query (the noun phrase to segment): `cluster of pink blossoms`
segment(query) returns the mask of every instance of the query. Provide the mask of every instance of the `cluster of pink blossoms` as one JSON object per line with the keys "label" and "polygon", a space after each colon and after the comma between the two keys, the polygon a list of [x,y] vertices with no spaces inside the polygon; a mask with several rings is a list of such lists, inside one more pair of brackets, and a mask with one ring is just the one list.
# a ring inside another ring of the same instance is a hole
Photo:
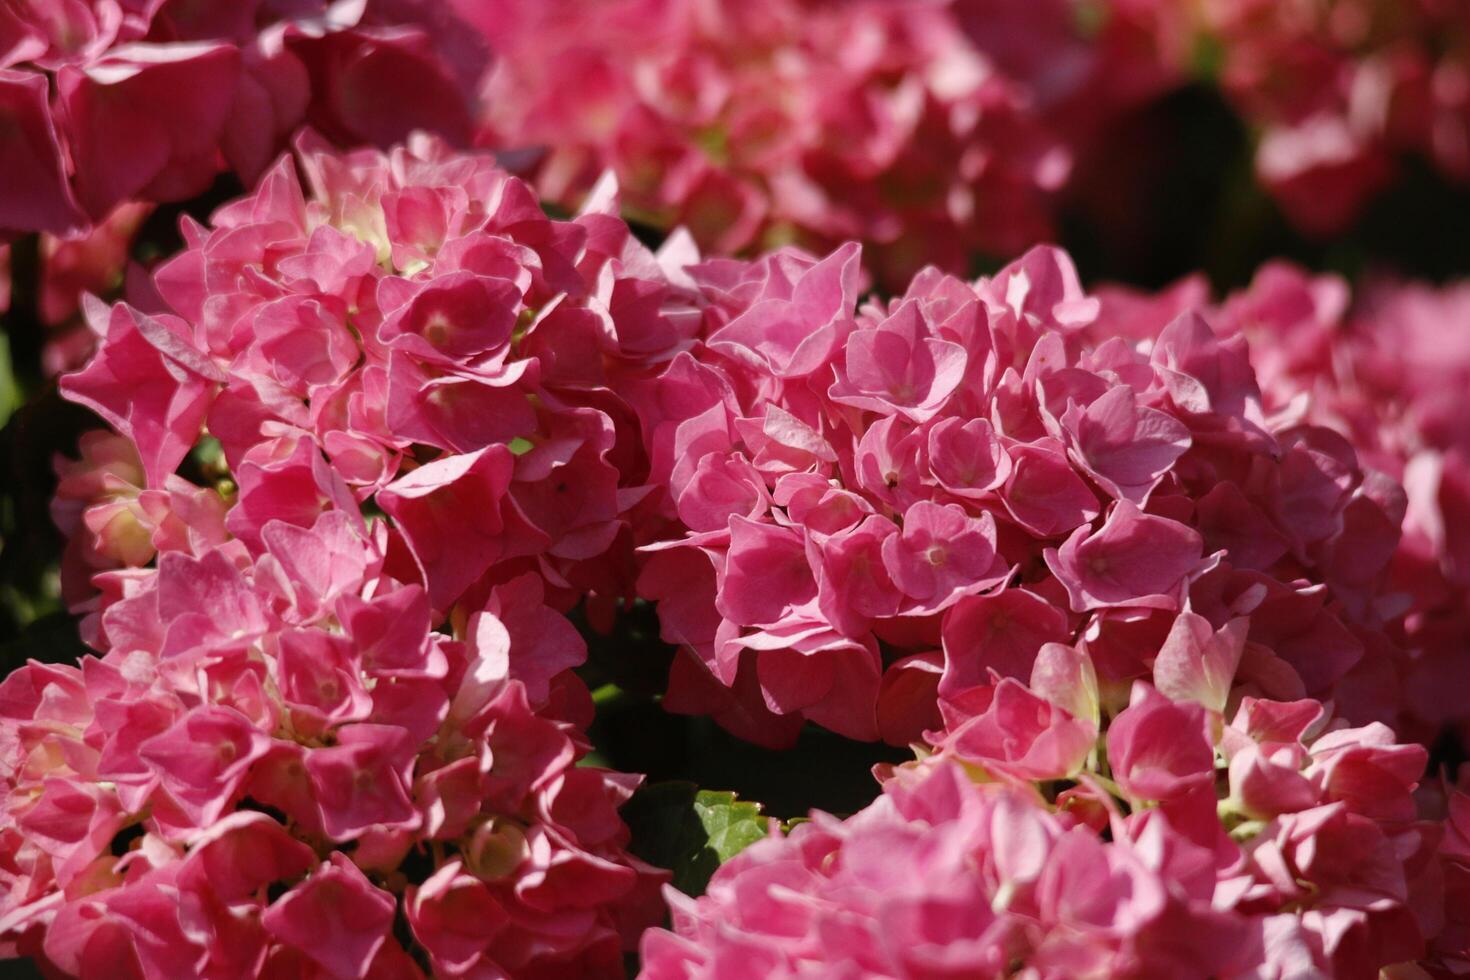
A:
{"label": "cluster of pink blossoms", "polygon": [[[211,975],[618,975],[623,953],[661,912],[661,873],[630,856],[619,810],[638,778],[579,765],[592,706],[575,674],[586,648],[562,613],[579,602],[599,626],[635,595],[656,604],[665,638],[680,647],[664,702],[768,745],[788,745],[808,720],[853,738],[927,743],[922,761],[886,773],[881,800],[847,824],[825,817],[737,857],[696,903],[672,893],[676,934],[652,932],[643,947],[649,977],[768,975],[953,976],[1021,969],[1050,976],[1353,976],[1421,956],[1464,957],[1453,907],[1444,931],[1440,893],[1464,895],[1463,802],[1450,796],[1446,845],[1412,800],[1427,754],[1391,734],[1423,648],[1430,597],[1401,587],[1423,565],[1457,582],[1447,514],[1434,526],[1401,452],[1456,431],[1447,377],[1415,374],[1414,331],[1443,315],[1365,304],[1402,336],[1363,331],[1402,360],[1362,357],[1364,389],[1321,377],[1322,335],[1283,318],[1328,322],[1336,284],[1283,274],[1212,310],[1197,282],[1156,297],[1084,292],[1066,255],[1043,247],[974,284],[927,268],[895,300],[861,302],[860,248],[703,260],[683,233],[654,253],[635,240],[603,183],[573,220],[551,220],[522,181],[426,136],[393,151],[338,154],[310,135],[245,198],[184,229],[186,248],[116,306],[82,302],[98,351],[61,389],[110,423],[61,463],[53,516],[69,537],[62,586],[97,654],[75,667],[32,664],[0,684],[0,938],[66,974]],[[1357,438],[1353,398],[1423,383],[1410,418],[1376,443]]]}
{"label": "cluster of pink blossoms", "polygon": [[670,358],[702,321],[689,298],[618,218],[596,210],[569,222],[548,220],[527,187],[480,157],[454,155],[427,138],[390,154],[300,149],[308,197],[289,158],[271,170],[253,195],[222,208],[208,228],[186,224],[187,249],[156,272],[145,306],[85,304],[100,346],[86,368],[63,379],[63,392],[97,411],[115,430],[84,437],[81,460],[63,463],[54,515],[70,537],[63,584],[99,657],[73,668],[32,665],[3,682],[0,741],[4,748],[0,862],[7,884],[0,925],[11,950],[41,956],[67,974],[411,976],[424,969],[447,975],[552,977],[619,974],[624,950],[659,912],[658,872],[624,853],[627,831],[616,812],[639,779],[578,765],[592,703],[571,670],[586,648],[560,611],[582,598],[605,612],[632,580],[607,554],[647,489],[623,484],[640,467],[637,440],[618,446],[629,408],[608,389],[609,379]]}
{"label": "cluster of pink blossoms", "polygon": [[1470,683],[1470,480],[1470,408],[1464,395],[1470,382],[1470,282],[1436,288],[1426,284],[1385,281],[1371,284],[1359,294],[1344,333],[1353,340],[1334,357],[1336,379],[1336,399],[1319,398],[1323,420],[1351,432],[1360,452],[1403,482],[1408,498],[1403,544],[1395,558],[1393,587],[1414,600],[1403,618],[1405,644],[1416,654],[1401,697],[1405,711],[1430,723],[1449,722],[1460,726],[1462,742],[1470,745],[1470,709],[1461,695]]}
{"label": "cluster of pink blossoms", "polygon": [[1238,111],[1257,131],[1256,175],[1297,225],[1311,233],[1328,236],[1348,226],[1369,199],[1393,178],[1399,157],[1414,153],[1432,162],[1448,179],[1470,183],[1470,4],[1458,0],[1213,0],[1197,4],[1182,4],[1219,53],[1219,84]]}
{"label": "cluster of pink blossoms", "polygon": [[[1463,396],[1470,379],[1470,283],[1439,286],[1390,280],[1368,281],[1355,296],[1347,283],[1332,275],[1315,276],[1285,263],[1269,263],[1258,272],[1249,287],[1226,297],[1209,315],[1222,333],[1248,341],[1268,412],[1332,428],[1352,443],[1360,459],[1404,486],[1406,497],[1400,542],[1393,556],[1384,604],[1398,644],[1408,652],[1398,661],[1401,716],[1394,725],[1401,734],[1431,742],[1440,726],[1470,724],[1470,713],[1461,694],[1470,683],[1470,545],[1463,528],[1470,513],[1470,413]],[[1117,289],[1103,292],[1104,329],[1138,338],[1152,337],[1182,310],[1209,306],[1209,290],[1197,277],[1152,298]]]}
{"label": "cluster of pink blossoms", "polygon": [[[1041,248],[975,285],[926,271],[895,301],[857,306],[856,248],[815,261],[784,252],[752,263],[707,263],[691,271],[712,301],[711,332],[660,376],[660,415],[642,414],[653,472],[684,533],[647,543],[639,594],[657,602],[666,638],[682,645],[666,705],[710,714],[741,735],[779,746],[807,719],[853,737],[928,742],[925,761],[890,774],[886,798],[846,824],[825,818],[735,858],[696,903],[670,892],[676,931],[644,940],[648,976],[720,978],[756,961],[765,975],[912,977],[1001,974],[1024,967],[1038,976],[1376,976],[1378,968],[1419,958],[1441,924],[1439,826],[1418,818],[1413,796],[1428,753],[1393,736],[1407,656],[1393,641],[1407,600],[1389,589],[1407,499],[1393,479],[1360,463],[1347,437],[1262,394],[1238,306],[1202,315],[1192,282],[1160,298],[1084,294],[1064,254]],[[1262,377],[1275,387],[1282,353],[1267,343]]]}
{"label": "cluster of pink blossoms", "polygon": [[1084,4],[1063,0],[1022,5],[918,0],[614,0],[592,14],[577,0],[525,0],[484,6],[477,20],[498,57],[486,86],[482,143],[538,156],[535,160],[538,188],[550,200],[575,204],[606,168],[615,171],[632,214],[662,227],[687,226],[702,245],[722,254],[794,241],[823,251],[849,238],[868,242],[872,267],[886,283],[899,286],[926,262],[962,270],[975,250],[1009,256],[1050,235],[1056,192],[1067,182],[1076,145],[1104,126],[1110,114],[1158,94],[1171,76],[1153,51],[1157,2],[1112,4],[1094,31],[1084,27]]}
{"label": "cluster of pink blossoms", "polygon": [[541,585],[527,574],[492,589],[485,605],[448,634],[433,631],[429,597],[420,585],[396,582],[386,571],[388,534],[351,508],[327,510],[308,528],[279,517],[264,522],[255,548],[215,527],[188,526],[193,547],[166,551],[101,617],[105,654],[74,667],[31,664],[0,684],[0,741],[5,751],[0,809],[0,924],[9,952],[37,957],[62,974],[84,977],[233,976],[414,977],[422,974],[545,977],[616,974],[627,945],[660,913],[655,888],[664,875],[625,854],[627,831],[616,812],[639,779],[575,764],[588,748],[577,729],[590,719],[591,702],[569,669],[586,653],[572,625],[541,603]]}
{"label": "cluster of pink blossoms", "polygon": [[781,745],[808,719],[847,736],[904,743],[939,723],[938,705],[998,676],[1025,679],[1047,643],[1075,644],[1095,666],[1105,705],[1119,709],[1182,622],[1201,634],[1231,636],[1229,671],[1237,692],[1274,699],[1329,698],[1355,723],[1395,717],[1398,650],[1383,630],[1395,612],[1382,591],[1406,501],[1394,481],[1362,466],[1345,438],[1329,429],[1266,413],[1242,337],[1222,338],[1195,312],[1179,315],[1149,343],[1118,338],[1098,299],[1084,294],[1065,254],[1041,248],[977,285],[926,271],[895,301],[856,306],[858,252],[849,246],[818,262],[785,251],[752,263],[710,262],[694,270],[713,303],[704,345],[675,359],[658,379],[658,405],[637,401],[665,514],[679,519],[646,544],[639,595],[658,602],[664,636],[685,649],[671,679],[670,708],[712,713],[735,732]]}
{"label": "cluster of pink blossoms", "polygon": [[226,167],[251,185],[271,162],[289,135],[306,120],[338,142],[387,144],[425,127],[465,140],[471,131],[474,93],[488,57],[481,42],[444,8],[417,0],[235,0],[226,4],[181,0],[18,0],[0,8],[0,164],[7,176],[7,192],[0,200],[0,234],[35,231],[63,234],[84,230],[129,200],[174,201],[198,195]]}
{"label": "cluster of pink blossoms", "polygon": [[[1378,978],[1380,967],[1416,958],[1439,923],[1435,825],[1416,821],[1410,795],[1426,756],[1421,747],[1397,745],[1381,724],[1355,729],[1327,724],[1321,704],[1243,699],[1231,722],[1196,701],[1175,700],[1142,683],[1095,747],[1092,728],[1081,752],[1106,753],[1115,782],[1102,777],[1095,761],[1074,782],[1032,782],[1049,777],[978,759],[972,750],[988,739],[972,721],[956,726],[940,754],[892,773],[878,801],[845,822],[817,813],[788,836],[759,841],[722,867],[698,901],[670,892],[674,932],[650,931],[643,940],[644,976],[652,980],[743,976],[798,977],[924,978],[997,976],[1064,977]],[[1043,711],[1077,710],[1096,690],[1052,675]],[[1216,780],[1229,785],[1217,815]],[[1012,706],[1007,712],[1024,717],[1030,706]],[[999,702],[1012,680],[993,688]]]}
{"label": "cluster of pink blossoms", "polygon": [[[323,510],[373,504],[395,523],[387,558],[394,575],[423,581],[437,613],[482,598],[489,584],[532,571],[568,606],[587,595],[604,606],[631,589],[626,563],[602,560],[646,489],[636,484],[640,448],[622,433],[633,412],[608,385],[671,358],[702,324],[694,299],[613,215],[595,209],[571,222],[547,219],[529,188],[482,157],[458,156],[428,137],[387,155],[371,149],[338,156],[307,138],[300,155],[312,192],[305,197],[291,159],[280,161],[251,196],[220,209],[209,228],[186,223],[187,249],[158,269],[140,306],[92,307],[87,317],[101,344],[86,368],[62,381],[67,396],[94,409],[136,447],[133,466],[121,465],[111,442],[84,444],[82,461],[64,464],[56,512],[71,541],[64,572],[67,596],[76,605],[99,583],[102,607],[124,592],[128,571],[197,533],[214,540],[213,528],[258,548],[264,523],[279,517],[309,527]],[[230,475],[228,504],[176,474],[203,428],[213,437],[195,463]]]}

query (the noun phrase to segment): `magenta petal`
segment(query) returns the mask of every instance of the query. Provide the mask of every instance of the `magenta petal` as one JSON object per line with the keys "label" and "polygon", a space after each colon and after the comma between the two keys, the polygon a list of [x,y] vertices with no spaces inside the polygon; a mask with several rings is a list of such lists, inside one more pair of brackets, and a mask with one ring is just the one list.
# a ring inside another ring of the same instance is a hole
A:
{"label": "magenta petal", "polygon": [[61,146],[47,101],[48,86],[46,77],[39,73],[4,68],[0,73],[0,135],[0,169],[5,173],[6,191],[0,195],[0,230],[15,232],[46,231],[56,235],[67,235],[83,229],[87,221],[74,199],[68,182]]}

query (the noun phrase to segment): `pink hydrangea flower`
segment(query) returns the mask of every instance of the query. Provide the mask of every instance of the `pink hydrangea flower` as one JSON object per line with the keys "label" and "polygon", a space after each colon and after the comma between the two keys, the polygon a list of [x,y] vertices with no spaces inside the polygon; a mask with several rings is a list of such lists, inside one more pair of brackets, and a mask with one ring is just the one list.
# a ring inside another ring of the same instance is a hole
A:
{"label": "pink hydrangea flower", "polygon": [[[793,241],[825,251],[849,239],[863,240],[880,278],[896,288],[928,261],[960,269],[974,250],[1011,256],[1050,233],[1056,201],[1071,174],[1074,159],[1114,117],[1169,87],[1174,71],[1153,49],[1155,4],[1114,4],[1096,33],[1083,28],[1071,5],[1060,2],[1001,12],[984,3],[943,4],[790,0],[700,3],[689,0],[618,0],[589,15],[581,5],[558,0],[467,12],[499,55],[487,82],[481,140],[528,162],[545,197],[576,206],[605,169],[615,172],[638,216],[665,227],[684,226],[703,247],[725,254]],[[857,361],[853,384],[887,384]]]}
{"label": "pink hydrangea flower", "polygon": [[1114,507],[1108,518],[1094,535],[1084,528],[1070,535],[1058,550],[1046,552],[1048,565],[1070,595],[1074,611],[1080,612],[1103,606],[1149,605],[1159,604],[1167,608],[1174,604],[1173,594],[1202,568],[1200,535],[1181,523],[1144,513],[1126,500]]}
{"label": "pink hydrangea flower", "polygon": [[[710,261],[686,270],[706,304],[699,338],[632,396],[654,485],[634,532],[649,570],[639,594],[660,604],[666,638],[690,651],[671,679],[670,705],[710,710],[707,689],[693,690],[695,663],[746,707],[712,712],[771,745],[791,737],[792,727],[747,726],[767,712],[833,723],[839,698],[855,713],[836,727],[911,742],[949,705],[974,716],[986,707],[957,700],[995,674],[1025,681],[1049,642],[1087,650],[1102,702],[1121,712],[1139,679],[1223,713],[1238,691],[1275,698],[1340,698],[1363,723],[1383,714],[1359,696],[1398,669],[1388,568],[1401,500],[1334,432],[1275,412],[1275,388],[1266,396],[1229,311],[1218,335],[1208,310],[1173,310],[1132,341],[1114,335],[1103,305],[1083,290],[1065,254],[1039,247],[991,278],[970,283],[927,270],[893,301],[858,304],[849,279],[853,252],[847,248],[819,261],[785,250],[753,262]],[[870,681],[875,650],[889,675]]]}
{"label": "pink hydrangea flower", "polygon": [[[170,551],[100,616],[100,655],[73,667],[27,666],[4,680],[0,725],[6,745],[4,811],[0,816],[8,879],[1,920],[6,937],[63,972],[89,976],[103,957],[153,971],[236,967],[269,973],[303,957],[337,976],[363,976],[412,962],[391,929],[399,903],[414,924],[408,943],[445,963],[506,972],[604,968],[636,936],[659,874],[626,854],[627,831],[616,812],[639,780],[574,765],[587,748],[572,722],[558,719],[554,703],[575,703],[577,680],[567,671],[586,655],[575,633],[555,635],[554,614],[525,583],[476,616],[476,638],[433,632],[424,590],[386,577],[380,535],[334,537],[330,510],[313,531],[338,550],[316,553],[304,534],[291,537],[292,551],[251,556],[236,540],[217,545],[198,559]],[[432,922],[418,912],[440,867],[461,869],[480,905],[443,905]],[[312,559],[326,559],[339,574],[323,580]],[[265,542],[294,527],[278,521],[266,526]],[[486,904],[501,911],[493,917],[463,917]],[[492,648],[485,635],[509,637],[510,650]],[[530,702],[522,675],[539,695]]]}
{"label": "pink hydrangea flower", "polygon": [[1434,971],[1448,976],[1460,971],[1470,959],[1470,920],[1464,900],[1470,892],[1470,794],[1465,793],[1463,771],[1458,786],[1446,787],[1443,810],[1445,819],[1444,834],[1436,856],[1438,868],[1443,876],[1443,925],[1433,940],[1425,964]]}
{"label": "pink hydrangea flower", "polygon": [[981,712],[963,722],[951,716],[940,748],[949,755],[993,771],[1032,780],[1068,778],[1078,772],[1095,743],[1097,727],[1089,719],[1076,717],[1039,697],[1013,678],[1005,678],[987,692],[991,703]]}
{"label": "pink hydrangea flower", "polygon": [[[1191,976],[1367,975],[1414,957],[1433,912],[1417,921],[1408,895],[1429,896],[1417,873],[1436,836],[1425,828],[1378,821],[1344,803],[1312,806],[1266,824],[1238,824],[1229,835],[1217,820],[1213,792],[1202,812],[1158,806],[1127,813],[1119,800],[1109,802],[1096,823],[1083,818],[1096,787],[1084,780],[1051,803],[1028,784],[975,783],[947,746],[937,759],[893,773],[877,801],[846,821],[815,812],[811,820],[753,845],[719,868],[702,898],[692,899],[668,889],[673,915],[672,931],[650,930],[642,941],[644,976],[655,978],[719,977],[753,965],[764,974],[887,977],[994,975],[1017,970],[1043,976]],[[1208,734],[1194,726],[1206,754],[1194,763],[1207,787],[1214,775]],[[1280,892],[1277,870],[1307,875]],[[1270,863],[1284,839],[1296,851],[1281,864]],[[1390,798],[1407,802],[1411,783],[1396,785]],[[1310,823],[1319,837],[1299,836]]]}
{"label": "pink hydrangea flower", "polygon": [[[167,508],[186,505],[170,476],[206,425],[220,445],[232,485],[227,529],[255,549],[273,517],[309,527],[328,504],[348,510],[370,495],[393,520],[401,543],[440,613],[478,585],[477,602],[489,587],[518,573],[536,569],[566,605],[594,589],[613,601],[632,587],[615,563],[600,563],[643,494],[633,460],[611,459],[632,414],[607,385],[668,361],[700,322],[697,298],[633,240],[625,225],[601,211],[564,223],[545,218],[528,189],[481,158],[452,156],[442,144],[425,140],[389,156],[370,152],[339,158],[309,140],[300,152],[313,189],[308,199],[290,162],[278,163],[251,198],[222,208],[211,231],[190,226],[190,247],[156,272],[157,297],[174,312],[149,315],[125,306],[89,314],[102,346],[87,367],[63,381],[66,392],[99,411],[137,445],[144,465],[143,492],[113,537],[135,527],[136,545],[118,537],[119,565],[147,561],[146,528],[166,522]],[[546,355],[573,324],[599,321],[595,368]],[[636,320],[643,331],[636,350],[622,351],[618,331]],[[474,542],[460,533],[463,513],[478,514]],[[645,299],[629,308],[614,298],[620,290],[638,291]],[[664,341],[649,345],[648,324]]]}
{"label": "pink hydrangea flower", "polygon": [[[582,766],[591,699],[575,675],[586,645],[562,612],[585,593],[626,594],[630,513],[647,495],[631,410],[609,385],[642,379],[674,358],[700,320],[699,302],[608,213],[558,223],[546,218],[526,187],[488,162],[424,140],[391,155],[302,149],[309,198],[290,159],[275,166],[253,196],[223,207],[211,229],[186,224],[187,250],[157,271],[157,298],[173,312],[87,304],[101,343],[91,362],[62,382],[67,395],[95,409],[116,431],[88,434],[79,461],[60,461],[56,521],[72,538],[67,587],[96,654],[71,667],[28,666],[5,679],[0,703],[0,841],[7,886],[0,917],[3,942],[67,974],[92,975],[111,963],[142,974],[420,976],[422,970],[493,975],[610,974],[660,907],[653,892],[666,875],[632,858],[619,810],[640,779]],[[596,371],[532,353],[569,324],[598,322]],[[503,408],[501,425],[475,414],[485,400]],[[617,291],[635,291],[653,305],[624,308]],[[177,472],[190,454],[206,486]],[[623,324],[642,346],[625,352],[617,339]]]}
{"label": "pink hydrangea flower", "polygon": [[[850,738],[924,744],[919,762],[881,770],[883,797],[846,823],[824,815],[729,862],[698,901],[667,891],[675,929],[642,940],[649,975],[982,975],[1025,967],[1040,976],[1352,974],[1414,959],[1436,928],[1434,887],[1458,882],[1460,847],[1414,805],[1427,754],[1387,727],[1416,668],[1431,599],[1391,591],[1418,567],[1459,580],[1456,412],[1436,387],[1391,444],[1363,442],[1348,398],[1314,409],[1295,397],[1327,344],[1278,352],[1256,326],[1305,310],[1320,327],[1336,294],[1275,280],[1257,308],[1183,309],[1119,336],[1111,306],[1084,292],[1066,255],[1043,247],[976,283],[925,270],[893,301],[860,301],[859,250],[702,262],[682,235],[651,253],[617,217],[610,184],[570,221],[547,218],[529,188],[488,161],[422,137],[390,152],[334,153],[309,134],[243,199],[184,229],[185,251],[158,270],[149,307],[86,305],[100,348],[62,387],[115,430],[83,441],[81,461],[60,461],[56,519],[71,538],[66,589],[95,653],[76,666],[30,665],[0,683],[0,941],[66,974],[92,975],[117,962],[142,975],[607,975],[661,910],[653,893],[664,876],[631,856],[620,808],[639,779],[582,765],[592,702],[574,673],[587,651],[563,613],[580,601],[594,623],[636,598],[657,604],[664,638],[678,647],[665,704],[781,747],[808,721]],[[319,56],[354,60],[364,77],[402,57],[325,24]],[[1410,341],[1445,314],[1410,301],[1377,313]],[[1414,358],[1399,367],[1373,347],[1361,384],[1413,386]]]}
{"label": "pink hydrangea flower", "polygon": [[[1442,827],[1420,816],[1414,797],[1429,754],[1377,723],[1354,728],[1316,700],[1276,701],[1240,693],[1238,665],[1247,619],[1235,619],[1217,632],[1196,612],[1177,615],[1155,663],[1167,693],[1140,679],[1127,705],[1107,706],[1088,647],[1041,642],[1028,683],[1009,676],[953,693],[942,704],[944,718],[915,763],[877,769],[885,790],[874,804],[844,822],[818,812],[784,836],[777,830],[720,868],[701,898],[666,891],[674,912],[672,932],[651,931],[642,942],[646,976],[707,978],[755,960],[768,973],[896,977],[1031,970],[1039,975],[1180,976],[1376,975],[1383,968],[1404,969],[1428,951],[1434,965],[1464,954],[1459,933],[1441,934],[1439,861],[1455,882],[1463,864],[1462,798],[1450,797],[1446,842],[1435,859]],[[1231,713],[1216,697],[1230,691]]]}
{"label": "pink hydrangea flower", "polygon": [[913,603],[916,611],[936,611],[950,605],[958,596],[987,590],[1003,582],[1009,573],[996,554],[994,521],[989,512],[975,519],[956,504],[940,505],[927,501],[916,501],[903,514],[902,532],[885,537],[882,547],[885,566],[896,584]]}
{"label": "pink hydrangea flower", "polygon": [[[279,8],[252,1],[223,7],[171,3],[118,4],[101,0],[77,0],[61,4],[23,3],[8,9],[0,26],[0,114],[10,135],[0,150],[11,180],[0,217],[0,234],[36,231],[66,236],[104,222],[119,204],[183,200],[205,190],[222,169],[234,170],[248,185],[261,175],[292,132],[307,121],[343,145],[389,145],[419,128],[468,142],[478,83],[488,63],[486,45],[451,14],[384,0],[353,4],[312,0]],[[379,84],[386,71],[415,95],[410,101]]]}
{"label": "pink hydrangea flower", "polygon": [[1195,791],[1209,788],[1213,766],[1212,740],[1208,716],[1201,705],[1192,701],[1172,701],[1145,684],[1138,684],[1129,707],[1112,720],[1107,733],[1108,758],[1115,778],[1126,797],[1132,802],[1180,800]]}
{"label": "pink hydrangea flower", "polygon": [[[1343,691],[1364,718],[1392,719],[1399,733],[1430,742],[1439,726],[1465,724],[1464,704],[1446,695],[1469,677],[1464,651],[1470,623],[1462,613],[1466,564],[1456,530],[1466,509],[1466,415],[1460,393],[1470,376],[1470,351],[1457,341],[1470,297],[1462,283],[1435,288],[1419,284],[1369,280],[1356,294],[1336,276],[1312,276],[1286,263],[1270,263],[1260,269],[1249,287],[1226,297],[1211,316],[1224,337],[1206,341],[1203,319],[1182,332],[1178,323],[1159,333],[1155,353],[1180,366],[1213,358],[1220,368],[1211,393],[1174,385],[1176,403],[1208,403],[1233,389],[1261,402],[1260,424],[1276,428],[1304,450],[1292,463],[1258,475],[1270,490],[1257,500],[1243,486],[1223,481],[1199,502],[1198,517],[1208,550],[1223,549],[1234,566],[1259,570],[1314,554],[1339,600],[1355,610],[1379,606],[1381,619],[1405,652],[1365,659],[1360,647],[1376,640],[1342,635],[1306,599],[1271,590],[1252,617],[1251,640],[1275,633],[1277,652],[1311,675],[1360,675]],[[1248,342],[1257,382],[1245,389],[1249,368],[1238,357]],[[1311,640],[1296,650],[1290,635]]]}

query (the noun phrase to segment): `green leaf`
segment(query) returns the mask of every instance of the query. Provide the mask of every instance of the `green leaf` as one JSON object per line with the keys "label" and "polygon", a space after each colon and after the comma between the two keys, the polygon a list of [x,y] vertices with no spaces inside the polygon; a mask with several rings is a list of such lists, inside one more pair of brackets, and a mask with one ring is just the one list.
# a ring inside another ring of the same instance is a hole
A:
{"label": "green leaf", "polygon": [[1225,57],[1225,47],[1221,40],[1206,33],[1200,33],[1193,40],[1189,61],[1189,65],[1196,78],[1206,82],[1213,82],[1220,74]]}
{"label": "green leaf", "polygon": [[738,800],[733,792],[706,791],[697,793],[694,807],[707,835],[707,846],[715,851],[721,864],[733,857],[746,847],[768,835],[768,818],[762,814],[760,804]]}
{"label": "green leaf", "polygon": [[16,378],[10,350],[9,336],[0,333],[0,425],[4,424],[22,403],[23,396]]}
{"label": "green leaf", "polygon": [[717,867],[767,834],[770,823],[758,803],[738,800],[734,793],[699,789],[692,782],[670,781],[644,786],[624,807],[622,813],[633,834],[630,850],[643,860],[673,872],[673,886],[692,897],[702,894]]}

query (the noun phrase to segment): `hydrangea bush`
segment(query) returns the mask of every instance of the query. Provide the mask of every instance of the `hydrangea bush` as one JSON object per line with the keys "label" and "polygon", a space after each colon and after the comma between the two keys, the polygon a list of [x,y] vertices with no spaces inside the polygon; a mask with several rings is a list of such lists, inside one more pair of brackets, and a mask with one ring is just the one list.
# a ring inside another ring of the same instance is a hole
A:
{"label": "hydrangea bush", "polygon": [[1118,163],[1211,80],[1250,125],[1259,183],[1308,232],[1349,224],[1406,150],[1462,170],[1461,11],[1455,2],[1393,5],[941,0],[726,0],[249,2],[0,3],[0,243],[6,330],[0,356],[0,868],[0,953],[48,976],[385,978],[1172,977],[1438,979],[1470,972],[1470,662],[1470,291],[1385,270],[1328,272],[1365,243],[1176,280],[1167,263],[1128,286],[1098,283],[1097,243],[1076,225],[1078,200],[1148,182]]}

